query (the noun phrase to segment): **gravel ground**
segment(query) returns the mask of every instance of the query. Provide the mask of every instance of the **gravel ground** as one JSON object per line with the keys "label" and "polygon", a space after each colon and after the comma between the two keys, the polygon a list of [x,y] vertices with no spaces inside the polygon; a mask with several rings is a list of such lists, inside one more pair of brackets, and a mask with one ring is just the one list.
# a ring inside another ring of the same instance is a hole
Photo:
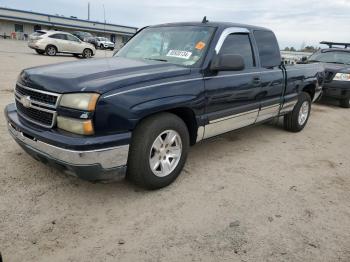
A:
{"label": "gravel ground", "polygon": [[[105,184],[94,184],[63,174],[32,159],[19,148],[7,132],[4,116],[0,115],[1,148],[0,153],[0,250],[5,262],[12,261],[350,261],[350,110],[339,108],[331,100],[313,106],[312,115],[308,125],[303,132],[296,134],[284,131],[279,124],[268,124],[230,133],[199,144],[191,148],[185,169],[175,183],[164,189],[156,191],[145,191],[124,181]],[[33,66],[77,59],[70,56],[49,57],[37,55],[22,42],[6,40],[0,40],[0,110],[13,101],[13,86],[21,69]],[[98,51],[97,57],[111,56],[112,52]]]}

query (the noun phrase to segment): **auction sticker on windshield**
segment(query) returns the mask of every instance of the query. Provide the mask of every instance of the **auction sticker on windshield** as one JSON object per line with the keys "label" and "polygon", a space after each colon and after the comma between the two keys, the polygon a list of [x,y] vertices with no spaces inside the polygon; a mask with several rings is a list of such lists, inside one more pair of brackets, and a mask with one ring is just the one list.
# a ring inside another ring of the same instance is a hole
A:
{"label": "auction sticker on windshield", "polygon": [[181,58],[185,59],[189,59],[191,57],[192,53],[192,52],[177,50],[169,50],[169,51],[166,56],[171,57]]}

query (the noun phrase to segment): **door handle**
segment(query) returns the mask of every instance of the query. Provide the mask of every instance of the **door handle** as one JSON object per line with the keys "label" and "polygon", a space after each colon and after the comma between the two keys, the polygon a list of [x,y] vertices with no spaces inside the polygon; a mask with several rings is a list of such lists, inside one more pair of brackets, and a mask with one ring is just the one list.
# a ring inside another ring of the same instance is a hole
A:
{"label": "door handle", "polygon": [[260,85],[261,83],[261,78],[259,77],[254,77],[252,80],[253,85],[256,86]]}

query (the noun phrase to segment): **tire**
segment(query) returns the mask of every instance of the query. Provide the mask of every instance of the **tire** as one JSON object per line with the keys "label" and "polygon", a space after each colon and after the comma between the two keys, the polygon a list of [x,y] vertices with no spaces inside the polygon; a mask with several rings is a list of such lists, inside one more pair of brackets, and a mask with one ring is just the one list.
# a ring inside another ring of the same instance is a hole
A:
{"label": "tire", "polygon": [[302,92],[299,96],[299,97],[298,101],[293,110],[293,111],[284,116],[284,128],[288,131],[295,132],[299,132],[304,129],[307,123],[310,116],[311,110],[311,98],[309,94],[305,92]]}
{"label": "tire", "polygon": [[340,102],[340,106],[344,108],[350,108],[350,98],[345,98],[347,99],[341,99]]}
{"label": "tire", "polygon": [[45,52],[44,50],[39,50],[37,49],[35,50],[37,54],[43,55]]}
{"label": "tire", "polygon": [[[149,189],[158,189],[169,185],[176,179],[182,170],[187,158],[189,146],[189,135],[187,127],[181,119],[175,115],[168,113],[162,113],[150,117],[142,121],[133,132],[128,161],[127,174],[126,178],[139,186]],[[174,143],[168,143],[167,138],[174,137]],[[154,167],[152,171],[151,162]],[[157,153],[156,148],[160,149]],[[170,156],[178,156],[173,158]]]}
{"label": "tire", "polygon": [[85,58],[91,58],[93,54],[92,50],[87,48],[83,50],[82,56]]}
{"label": "tire", "polygon": [[81,56],[78,54],[73,54],[73,56],[79,58]]}
{"label": "tire", "polygon": [[100,49],[104,49],[104,47],[102,43],[100,46]]}
{"label": "tire", "polygon": [[57,53],[57,49],[56,47],[52,45],[48,45],[45,50],[45,53],[49,56],[55,56]]}

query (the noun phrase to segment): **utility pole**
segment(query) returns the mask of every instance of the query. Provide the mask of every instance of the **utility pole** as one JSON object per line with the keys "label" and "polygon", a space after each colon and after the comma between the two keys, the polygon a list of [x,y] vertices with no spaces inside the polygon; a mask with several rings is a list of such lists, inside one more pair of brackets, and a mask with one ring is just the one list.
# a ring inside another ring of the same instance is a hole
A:
{"label": "utility pole", "polygon": [[88,2],[88,20],[90,20],[90,2]]}

